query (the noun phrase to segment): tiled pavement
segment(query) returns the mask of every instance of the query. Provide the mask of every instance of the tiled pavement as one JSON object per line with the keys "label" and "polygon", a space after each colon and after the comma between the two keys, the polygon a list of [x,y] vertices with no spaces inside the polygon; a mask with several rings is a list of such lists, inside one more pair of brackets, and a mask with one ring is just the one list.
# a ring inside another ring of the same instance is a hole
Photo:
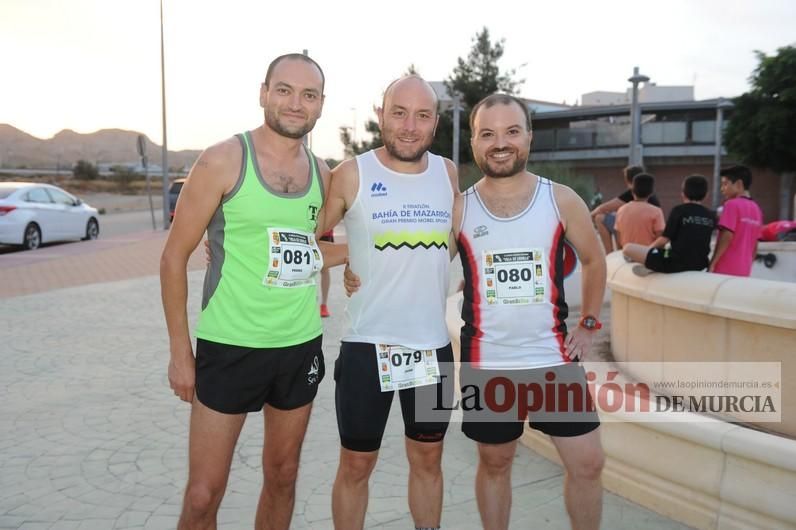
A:
{"label": "tiled pavement", "polygon": [[[157,267],[164,234],[146,234],[122,239],[54,246],[33,253],[0,256],[0,435],[0,529],[175,529],[186,473],[188,407],[175,398],[166,384],[167,340],[160,304]],[[333,381],[328,375],[321,384],[303,451],[294,522],[294,529],[331,529],[330,494],[337,461],[338,444],[333,403]],[[513,465],[514,500],[511,528],[568,529],[563,505],[561,468],[522,447]],[[406,470],[400,414],[394,405],[377,469],[371,481],[371,496],[366,527],[393,530],[413,528],[406,503]],[[263,425],[260,415],[250,415],[238,444],[228,490],[220,512],[220,529],[251,528],[261,483],[260,460]],[[480,528],[473,490],[475,448],[453,424],[446,442],[444,461],[445,485],[444,528],[465,530]],[[686,528],[614,495],[606,494],[603,529],[679,529]],[[327,367],[333,366],[342,325],[344,303],[338,270],[332,273],[331,317],[325,321],[324,349]],[[202,271],[191,272],[189,314],[196,316]],[[193,268],[202,268],[201,255],[192,257]]]}

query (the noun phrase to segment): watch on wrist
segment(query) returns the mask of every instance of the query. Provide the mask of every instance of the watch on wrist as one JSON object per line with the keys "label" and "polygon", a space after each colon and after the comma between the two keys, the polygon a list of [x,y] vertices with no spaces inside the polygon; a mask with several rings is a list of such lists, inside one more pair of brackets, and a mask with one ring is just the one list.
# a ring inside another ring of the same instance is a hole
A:
{"label": "watch on wrist", "polygon": [[602,328],[602,323],[595,317],[591,315],[587,315],[582,317],[579,323],[579,326],[587,330],[591,331],[598,330]]}

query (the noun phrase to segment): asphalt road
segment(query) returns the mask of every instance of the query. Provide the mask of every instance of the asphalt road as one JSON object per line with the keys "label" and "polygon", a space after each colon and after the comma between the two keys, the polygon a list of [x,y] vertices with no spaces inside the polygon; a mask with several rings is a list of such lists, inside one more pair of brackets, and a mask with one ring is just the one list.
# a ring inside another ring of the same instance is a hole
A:
{"label": "asphalt road", "polygon": [[[100,229],[100,239],[120,236],[152,230],[152,217],[150,212],[147,208],[146,210],[125,211],[100,215],[99,219]],[[156,207],[155,214],[156,230],[163,230],[162,217],[162,212]],[[0,245],[0,254],[4,254],[21,251],[16,247],[4,245]],[[44,245],[46,247],[61,245],[67,245],[71,242],[63,242]]]}

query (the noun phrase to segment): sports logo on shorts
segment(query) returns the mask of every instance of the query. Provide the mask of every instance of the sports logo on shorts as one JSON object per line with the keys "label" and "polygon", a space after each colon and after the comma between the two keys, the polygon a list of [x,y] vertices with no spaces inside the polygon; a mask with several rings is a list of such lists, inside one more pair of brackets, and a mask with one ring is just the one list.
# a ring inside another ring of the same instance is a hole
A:
{"label": "sports logo on shorts", "polygon": [[314,358],[307,375],[308,384],[312,385],[313,384],[317,384],[318,380],[319,372],[319,360],[317,354]]}

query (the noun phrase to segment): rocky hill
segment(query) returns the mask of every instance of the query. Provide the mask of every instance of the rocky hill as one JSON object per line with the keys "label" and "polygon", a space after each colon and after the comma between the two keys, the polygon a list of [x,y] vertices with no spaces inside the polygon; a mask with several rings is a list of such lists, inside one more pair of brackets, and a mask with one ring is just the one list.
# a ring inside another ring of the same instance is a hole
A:
{"label": "rocky hill", "polygon": [[[0,168],[54,168],[58,165],[63,168],[72,167],[78,160],[82,159],[102,165],[115,164],[136,164],[140,160],[135,146],[139,132],[117,129],[106,129],[88,134],[81,134],[68,129],[62,130],[50,139],[37,138],[8,124],[0,124]],[[190,167],[201,151],[195,150],[169,151],[169,167]],[[148,139],[146,151],[151,164],[161,164],[161,147]]]}

